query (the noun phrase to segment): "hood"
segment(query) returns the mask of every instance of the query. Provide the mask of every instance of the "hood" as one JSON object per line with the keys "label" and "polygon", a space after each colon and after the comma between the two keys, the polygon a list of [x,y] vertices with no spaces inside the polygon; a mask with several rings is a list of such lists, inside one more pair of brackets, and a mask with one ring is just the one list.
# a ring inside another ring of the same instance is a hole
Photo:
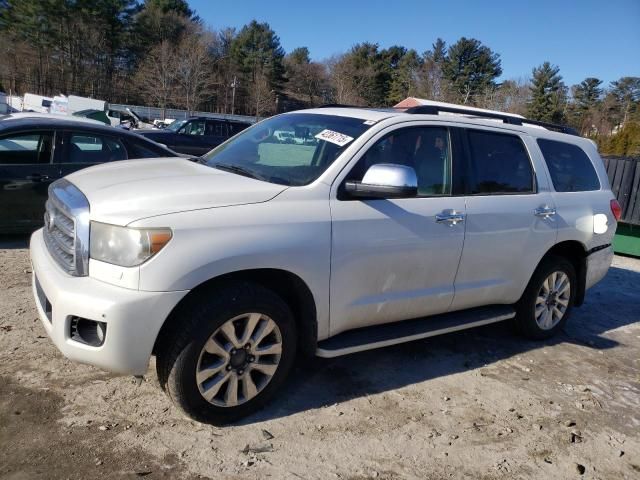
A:
{"label": "hood", "polygon": [[257,203],[269,201],[288,187],[253,179],[227,172],[179,158],[161,158],[138,160],[120,161],[88,168],[71,174],[66,178],[83,192],[90,204],[90,215],[92,220],[121,225],[125,225],[142,218],[191,210]]}

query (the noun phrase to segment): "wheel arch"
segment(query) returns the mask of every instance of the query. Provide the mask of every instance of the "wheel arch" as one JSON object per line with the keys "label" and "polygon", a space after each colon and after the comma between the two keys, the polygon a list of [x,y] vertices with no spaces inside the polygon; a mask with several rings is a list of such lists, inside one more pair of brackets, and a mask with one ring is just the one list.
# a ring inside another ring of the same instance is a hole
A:
{"label": "wheel arch", "polygon": [[586,262],[587,250],[581,242],[574,240],[567,240],[559,243],[550,248],[543,256],[536,267],[537,268],[544,259],[552,255],[566,258],[573,266],[575,270],[578,283],[574,306],[580,306],[584,301],[586,286],[586,274],[587,269]]}
{"label": "wheel arch", "polygon": [[179,325],[179,312],[186,305],[193,301],[205,291],[214,289],[218,286],[231,282],[249,282],[257,284],[276,293],[288,304],[291,309],[298,328],[298,350],[305,355],[314,355],[316,349],[318,334],[317,313],[315,300],[310,288],[304,280],[297,275],[287,270],[268,268],[260,268],[258,269],[241,270],[223,274],[209,279],[201,283],[194,288],[175,306],[163,324],[155,340],[153,350],[154,355],[159,344],[166,335],[170,335],[173,328]]}

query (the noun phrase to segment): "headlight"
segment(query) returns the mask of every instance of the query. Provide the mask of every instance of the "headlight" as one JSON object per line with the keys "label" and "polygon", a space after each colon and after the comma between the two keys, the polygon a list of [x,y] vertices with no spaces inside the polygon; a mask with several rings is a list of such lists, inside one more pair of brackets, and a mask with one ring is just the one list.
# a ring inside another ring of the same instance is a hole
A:
{"label": "headlight", "polygon": [[90,258],[101,261],[125,267],[130,267],[140,265],[157,253],[169,242],[172,237],[171,229],[165,228],[143,229],[123,227],[92,221],[90,229]]}

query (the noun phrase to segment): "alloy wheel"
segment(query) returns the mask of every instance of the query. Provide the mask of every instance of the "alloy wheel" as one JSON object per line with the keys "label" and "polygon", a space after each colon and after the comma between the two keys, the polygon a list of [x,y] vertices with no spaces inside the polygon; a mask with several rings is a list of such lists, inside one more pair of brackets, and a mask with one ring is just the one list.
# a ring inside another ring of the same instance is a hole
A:
{"label": "alloy wheel", "polygon": [[276,373],[282,355],[282,335],[276,323],[267,315],[259,313],[247,313],[230,319],[220,326],[206,342],[200,354],[196,368],[196,382],[201,395],[211,404],[221,407],[234,407],[245,403],[258,395],[267,385]]}
{"label": "alloy wheel", "polygon": [[544,330],[549,330],[556,326],[563,318],[569,306],[571,291],[571,287],[569,278],[567,274],[561,271],[557,271],[552,273],[544,280],[536,298],[535,309],[535,318],[539,327]]}

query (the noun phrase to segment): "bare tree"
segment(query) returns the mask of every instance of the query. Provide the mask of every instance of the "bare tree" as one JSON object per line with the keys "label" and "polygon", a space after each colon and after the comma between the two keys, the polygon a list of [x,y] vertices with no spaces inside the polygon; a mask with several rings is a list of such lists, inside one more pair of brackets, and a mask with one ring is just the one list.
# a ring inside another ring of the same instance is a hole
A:
{"label": "bare tree", "polygon": [[275,106],[276,99],[275,92],[271,89],[269,80],[265,74],[260,73],[256,75],[255,81],[249,90],[250,100],[255,110],[255,116],[257,117],[269,115],[273,114],[275,110]]}
{"label": "bare tree", "polygon": [[163,109],[163,119],[167,107],[175,93],[177,86],[177,69],[178,59],[176,51],[172,46],[169,41],[165,40],[159,44],[152,48],[145,59],[141,64],[134,78],[135,85],[145,101]]}
{"label": "bare tree", "polygon": [[184,33],[176,49],[176,57],[175,68],[177,86],[174,97],[174,102],[190,112],[194,110],[214,94],[215,81],[210,51],[213,41],[211,34],[198,29],[194,29]]}
{"label": "bare tree", "polygon": [[361,76],[367,72],[358,71],[350,60],[346,55],[341,55],[330,58],[327,62],[330,78],[333,88],[333,95],[335,102],[340,104],[361,105],[366,105],[365,100],[359,95],[358,74]]}
{"label": "bare tree", "polygon": [[487,88],[477,96],[474,103],[481,108],[485,108],[524,115],[527,109],[527,103],[530,97],[530,86],[529,82],[523,79],[517,79],[515,80],[505,80],[502,84]]}

